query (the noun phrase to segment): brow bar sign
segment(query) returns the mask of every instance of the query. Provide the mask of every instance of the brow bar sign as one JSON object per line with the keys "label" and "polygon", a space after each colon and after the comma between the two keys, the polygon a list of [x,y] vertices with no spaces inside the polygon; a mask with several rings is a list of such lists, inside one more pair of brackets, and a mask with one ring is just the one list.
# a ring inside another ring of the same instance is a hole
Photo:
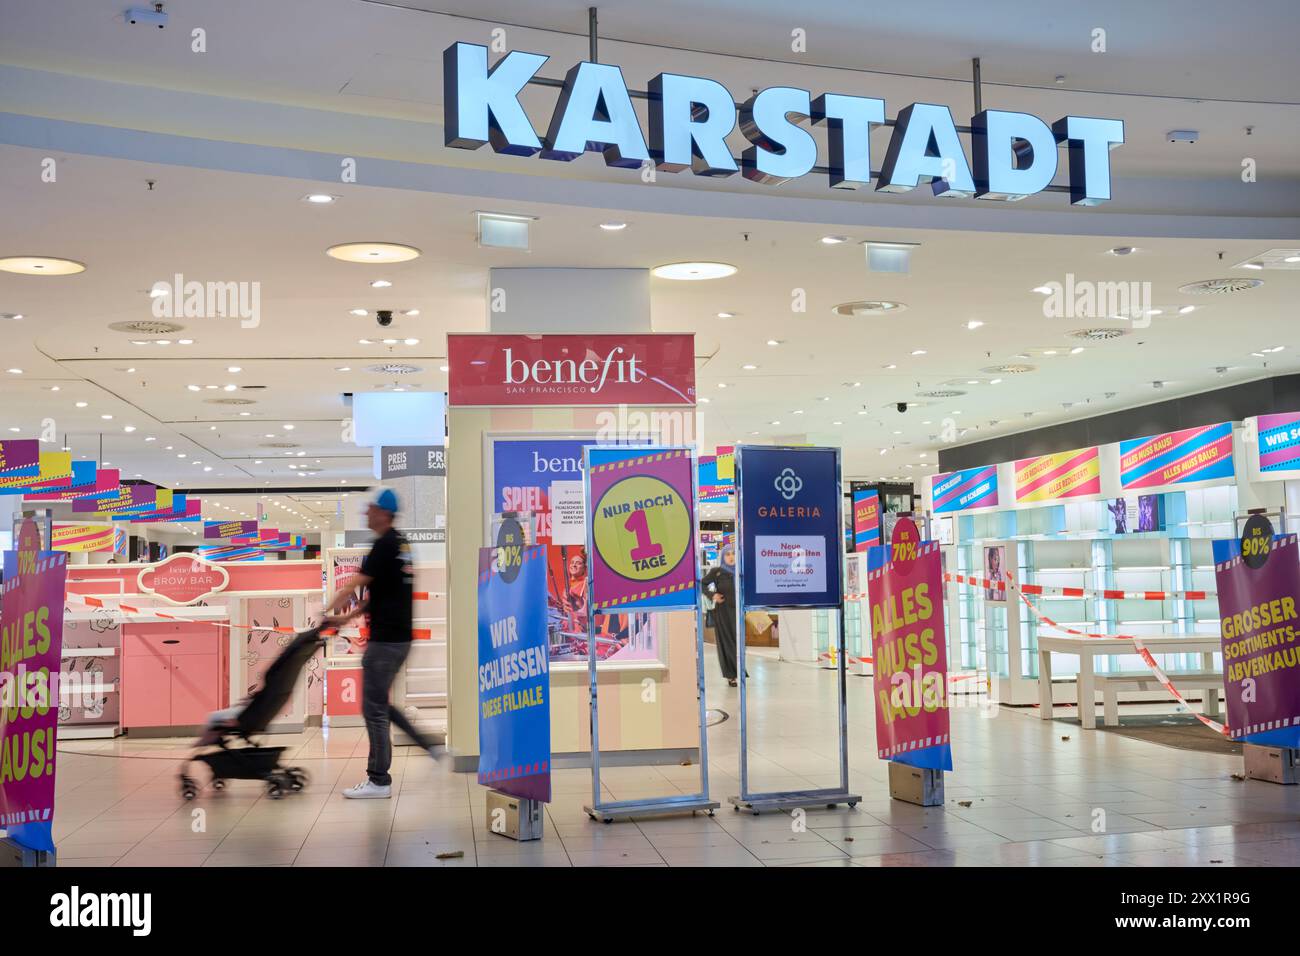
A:
{"label": "brow bar sign", "polygon": [[[853,189],[872,183],[870,129],[886,123],[884,99],[782,87],[764,88],[738,107],[726,86],[707,78],[661,72],[648,84],[649,138],[645,137],[619,66],[583,61],[568,70],[545,136],[540,138],[517,97],[550,57],[511,50],[489,69],[487,46],[457,42],[444,51],[444,133],[446,146],[473,150],[489,143],[497,153],[569,162],[589,151],[601,153],[609,167],[638,168],[651,161],[658,170],[722,177],[739,172],[753,182],[777,184],[812,173],[817,161],[817,143],[800,122],[807,119],[827,130],[829,186]],[[898,194],[932,182],[936,196],[1016,201],[1050,188],[1058,169],[1057,145],[1067,146],[1070,204],[1090,207],[1111,199],[1109,151],[1125,142],[1122,120],[1068,115],[1050,125],[1029,113],[983,110],[971,119],[972,158],[968,161],[948,106],[915,102],[898,112],[874,189]],[[737,164],[725,141],[738,124],[748,144]]]}

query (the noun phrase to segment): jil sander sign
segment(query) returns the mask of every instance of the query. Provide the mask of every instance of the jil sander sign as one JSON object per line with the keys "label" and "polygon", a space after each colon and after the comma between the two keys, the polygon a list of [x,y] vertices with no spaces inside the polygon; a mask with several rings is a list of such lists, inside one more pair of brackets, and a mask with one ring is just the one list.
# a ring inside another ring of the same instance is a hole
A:
{"label": "jil sander sign", "polygon": [[[738,172],[754,182],[776,184],[812,173],[818,160],[816,140],[800,121],[827,128],[829,186],[853,189],[873,182],[870,129],[886,123],[884,99],[780,87],[763,88],[738,107],[727,87],[711,79],[660,72],[648,85],[649,138],[644,135],[619,66],[584,61],[569,69],[545,135],[540,138],[517,97],[550,57],[512,50],[489,69],[487,47],[457,42],[444,51],[444,125],[446,146],[473,150],[488,143],[499,153],[568,162],[589,151],[601,152],[607,165],[635,169],[651,161],[659,170],[677,172],[689,167],[698,176],[728,176]],[[1027,113],[984,110],[971,119],[972,156],[968,161],[948,106],[916,102],[898,112],[874,189],[884,192],[909,192],[922,183],[933,183],[935,195],[1014,201],[1045,190],[1057,173],[1059,143],[1067,146],[1071,204],[1093,206],[1111,198],[1109,151],[1125,142],[1122,120],[1067,115],[1050,125]],[[749,144],[737,163],[725,141],[737,126]]]}

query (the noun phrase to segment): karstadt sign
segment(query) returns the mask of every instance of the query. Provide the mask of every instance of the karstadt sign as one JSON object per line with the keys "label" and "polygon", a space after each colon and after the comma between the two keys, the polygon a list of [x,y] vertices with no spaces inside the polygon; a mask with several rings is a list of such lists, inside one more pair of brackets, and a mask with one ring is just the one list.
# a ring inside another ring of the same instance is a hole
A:
{"label": "karstadt sign", "polygon": [[[677,172],[689,167],[696,176],[729,176],[738,172],[754,182],[775,184],[807,175],[817,166],[817,143],[801,120],[827,129],[829,186],[852,189],[873,183],[870,130],[886,123],[884,99],[782,87],[763,88],[738,107],[726,86],[708,78],[660,72],[648,85],[649,138],[644,135],[619,66],[584,61],[569,69],[545,135],[539,137],[517,97],[550,57],[511,50],[489,70],[487,46],[455,42],[443,52],[445,145],[472,151],[490,143],[495,152],[569,162],[589,151],[600,152],[609,167],[639,168],[650,162],[659,170]],[[1109,151],[1125,142],[1122,120],[1068,115],[1051,124],[1025,113],[985,109],[971,119],[972,156],[968,161],[948,106],[916,102],[898,112],[874,189],[899,194],[933,182],[935,195],[1014,201],[1040,192],[1050,185],[1058,169],[1058,144],[1067,146],[1070,203],[1088,207],[1111,199]],[[737,163],[725,141],[737,126],[749,144]]]}

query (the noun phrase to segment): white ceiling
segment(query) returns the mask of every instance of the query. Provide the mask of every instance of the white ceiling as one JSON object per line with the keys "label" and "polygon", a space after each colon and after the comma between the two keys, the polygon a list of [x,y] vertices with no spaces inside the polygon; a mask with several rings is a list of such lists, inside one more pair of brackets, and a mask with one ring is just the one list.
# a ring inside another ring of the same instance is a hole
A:
{"label": "white ceiling", "polygon": [[[844,445],[846,478],[917,477],[932,473],[946,418],[965,442],[1296,369],[1296,271],[1247,272],[1231,267],[1272,247],[1300,245],[1294,217],[1300,207],[1300,122],[1282,94],[1295,90],[1294,5],[1268,4],[1219,24],[1204,10],[1168,33],[1168,4],[1117,4],[1010,21],[1011,4],[987,4],[984,21],[928,15],[892,25],[842,4],[803,5],[797,23],[771,3],[613,4],[602,8],[602,33],[641,43],[602,42],[601,58],[620,61],[635,85],[659,69],[691,70],[725,80],[735,92],[780,81],[888,96],[891,109],[927,97],[968,108],[969,84],[847,71],[865,59],[873,70],[961,78],[969,54],[985,56],[985,79],[1034,87],[985,89],[985,101],[1041,113],[1124,114],[1131,141],[1112,155],[1125,198],[1101,210],[1071,210],[1059,194],[1005,206],[832,192],[811,179],[779,189],[665,176],[649,191],[591,157],[568,165],[441,149],[439,56],[451,39],[485,40],[491,25],[350,0],[167,4],[177,30],[159,38],[122,25],[119,2],[51,0],[40,6],[5,1],[0,49],[0,118],[0,203],[9,215],[0,254],[55,254],[87,262],[87,273],[60,280],[0,274],[0,310],[27,316],[1,325],[1,368],[0,437],[38,434],[47,417],[78,454],[105,459],[124,474],[179,487],[321,487],[294,507],[330,518],[338,488],[370,481],[370,454],[344,441],[345,392],[389,386],[443,390],[446,333],[485,331],[487,270],[495,266],[647,267],[688,258],[721,259],[739,267],[734,278],[699,284],[651,280],[654,330],[696,334],[704,444],[788,438]],[[179,272],[189,279],[260,283],[262,317],[256,329],[221,320],[181,320],[192,346],[135,346],[109,323],[151,318],[147,289]],[[1073,274],[1080,279],[1150,282],[1160,315],[1151,326],[1070,356],[1070,330],[1099,322],[1044,319],[1035,286]],[[586,3],[445,3],[444,9],[543,27],[582,29]],[[476,208],[536,215],[530,253],[478,249],[473,234]],[[341,263],[323,255],[329,244],[366,238],[412,243],[422,257],[387,269]],[[860,240],[920,242],[909,277],[867,273]],[[585,54],[585,37],[510,30],[513,45],[553,53],[555,76]],[[420,339],[418,346],[359,346],[375,322],[347,314],[353,308],[420,309],[384,334]],[[1185,282],[1234,275],[1264,277],[1262,289],[1206,301],[1177,294]],[[339,154],[363,157],[361,183],[326,187],[342,199],[323,209],[300,202],[337,172]],[[810,68],[734,58],[742,52],[774,58],[793,25],[808,29]],[[887,320],[832,316],[835,303],[862,298],[899,299],[908,310]],[[991,385],[980,369],[1029,351],[1038,371]],[[1085,95],[1080,89],[1263,100],[1274,105]],[[1261,183],[1241,184],[1242,126],[1255,122],[1248,153],[1260,161]],[[1183,124],[1206,130],[1202,143],[1175,152],[1162,133]],[[1079,53],[1091,25],[1107,25],[1111,54]],[[421,367],[401,379],[364,369],[388,358]],[[183,39],[200,22],[208,31],[209,54],[190,54]],[[702,47],[725,57],[648,48],[642,43]],[[58,183],[39,183],[40,162],[57,158]],[[948,401],[917,398],[936,387],[967,392]],[[595,228],[610,218],[631,223],[621,234]],[[528,96],[543,117],[554,93]],[[1157,218],[1125,214],[1147,207],[1175,213]],[[1125,259],[1105,254],[1121,244],[1140,248]],[[806,292],[807,312],[789,308],[798,289]],[[1187,317],[1170,316],[1183,303],[1205,306]],[[242,407],[210,403],[231,396],[256,402]],[[930,401],[900,416],[896,401]],[[367,284],[381,275],[395,285],[379,292]],[[1265,362],[1250,352],[1285,344]],[[826,247],[827,233],[854,240]],[[1043,75],[1070,76],[1065,90]]]}

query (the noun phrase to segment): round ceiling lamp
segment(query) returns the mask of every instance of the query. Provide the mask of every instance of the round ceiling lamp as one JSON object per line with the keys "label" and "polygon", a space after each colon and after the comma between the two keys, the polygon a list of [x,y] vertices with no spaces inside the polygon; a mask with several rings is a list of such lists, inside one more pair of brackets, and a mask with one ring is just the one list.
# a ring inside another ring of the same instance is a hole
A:
{"label": "round ceiling lamp", "polygon": [[398,243],[378,242],[355,242],[335,245],[328,248],[326,252],[328,256],[347,262],[378,264],[388,264],[413,260],[421,255],[421,250],[415,247]]}
{"label": "round ceiling lamp", "polygon": [[0,271],[24,275],[45,276],[57,276],[78,274],[84,271],[86,267],[83,263],[72,260],[55,257],[31,256],[0,257]]}
{"label": "round ceiling lamp", "polygon": [[679,262],[661,265],[652,269],[652,274],[660,278],[685,281],[709,280],[729,277],[737,272],[737,268],[729,264],[717,262]]}

